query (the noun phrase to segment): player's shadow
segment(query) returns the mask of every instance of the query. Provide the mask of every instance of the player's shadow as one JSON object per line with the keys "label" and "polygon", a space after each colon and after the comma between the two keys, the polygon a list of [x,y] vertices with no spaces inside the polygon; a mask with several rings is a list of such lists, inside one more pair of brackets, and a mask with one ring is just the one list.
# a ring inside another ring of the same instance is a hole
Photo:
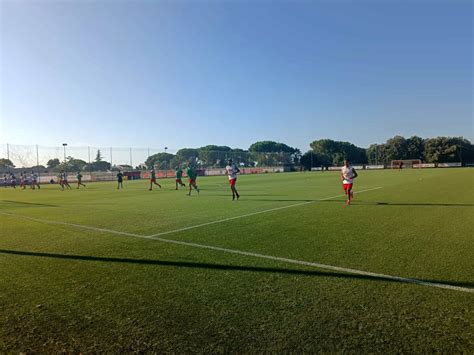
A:
{"label": "player's shadow", "polygon": [[176,267],[196,269],[202,269],[251,272],[287,274],[292,275],[311,276],[328,277],[344,279],[354,279],[374,281],[381,281],[397,283],[414,283],[427,282],[453,286],[468,287],[474,287],[474,283],[462,281],[423,279],[397,279],[381,276],[361,275],[346,273],[321,271],[317,270],[304,270],[281,268],[231,265],[204,263],[181,261],[167,261],[152,259],[141,259],[123,258],[60,254],[39,252],[33,252],[13,250],[0,249],[0,253],[14,255],[39,257],[68,260],[89,261],[97,262],[120,263],[144,265],[152,265],[168,267]]}
{"label": "player's shadow", "polygon": [[24,207],[59,207],[58,205],[46,204],[42,203],[38,203],[24,202],[18,201],[4,200],[0,200],[0,206],[3,204],[7,206]]}

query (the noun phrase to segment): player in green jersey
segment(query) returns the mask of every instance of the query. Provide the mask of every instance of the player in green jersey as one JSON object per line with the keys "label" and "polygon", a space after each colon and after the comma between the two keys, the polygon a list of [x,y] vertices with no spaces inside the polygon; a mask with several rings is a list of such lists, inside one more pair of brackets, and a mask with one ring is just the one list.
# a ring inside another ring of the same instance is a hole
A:
{"label": "player in green jersey", "polygon": [[191,196],[191,192],[193,187],[198,193],[199,195],[199,191],[200,191],[196,184],[197,173],[196,172],[192,167],[190,163],[186,171],[188,177],[189,187],[189,191],[188,196]]}
{"label": "player in green jersey", "polygon": [[81,188],[79,187],[81,186],[86,187],[86,185],[82,183],[82,179],[83,175],[79,172],[78,172],[76,177],[77,179],[77,189]]}
{"label": "player in green jersey", "polygon": [[161,187],[161,185],[160,184],[156,182],[156,174],[155,169],[152,168],[150,172],[150,186],[149,190],[152,191],[153,184],[157,185],[160,189]]}
{"label": "player in green jersey", "polygon": [[185,187],[186,185],[182,181],[183,170],[179,167],[177,167],[176,170],[176,181],[175,179],[176,185],[176,190],[178,190],[178,185]]}
{"label": "player in green jersey", "polygon": [[117,176],[117,184],[118,182],[117,189],[118,189],[122,188],[123,190],[123,176],[124,176],[122,172],[120,170],[116,176]]}

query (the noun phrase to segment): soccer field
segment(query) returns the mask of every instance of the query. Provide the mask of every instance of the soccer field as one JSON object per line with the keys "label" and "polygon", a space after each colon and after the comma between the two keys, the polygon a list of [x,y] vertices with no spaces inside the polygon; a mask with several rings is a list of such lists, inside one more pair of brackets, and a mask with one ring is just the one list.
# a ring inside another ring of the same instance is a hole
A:
{"label": "soccer field", "polygon": [[346,206],[337,172],[290,173],[240,176],[237,185],[242,198],[232,202],[226,177],[202,177],[197,180],[202,193],[188,197],[185,190],[174,191],[174,180],[162,180],[163,189],[148,190],[148,181],[125,181],[123,190],[117,191],[115,183],[93,183],[80,190],[60,191],[57,185],[42,186],[41,190],[0,189],[0,352],[129,352],[133,351],[210,352],[300,351],[412,352],[474,352],[474,241],[474,204],[473,169],[429,169],[396,171],[360,171],[355,183],[353,205]]}

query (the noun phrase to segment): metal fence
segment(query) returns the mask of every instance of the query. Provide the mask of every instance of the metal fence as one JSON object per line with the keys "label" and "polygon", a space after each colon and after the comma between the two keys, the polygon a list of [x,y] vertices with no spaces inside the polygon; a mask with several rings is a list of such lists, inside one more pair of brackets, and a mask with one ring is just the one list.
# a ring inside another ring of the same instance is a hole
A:
{"label": "metal fence", "polygon": [[[297,163],[297,158],[290,153],[280,152],[251,152],[239,149],[233,150],[225,150],[185,149],[181,150],[165,148],[151,148],[91,146],[86,147],[63,145],[55,146],[2,144],[0,148],[0,158],[9,159],[13,164],[15,169],[56,170],[64,169],[69,170],[79,170],[87,172],[115,170],[119,169],[131,171],[149,169],[153,167],[160,170],[167,170],[190,163],[197,167],[204,168],[221,168],[225,166],[228,159],[233,159],[235,163],[243,167],[259,167],[280,166]],[[168,153],[162,155],[160,160],[153,159],[157,153]],[[0,170],[11,169],[13,168],[3,166]]]}

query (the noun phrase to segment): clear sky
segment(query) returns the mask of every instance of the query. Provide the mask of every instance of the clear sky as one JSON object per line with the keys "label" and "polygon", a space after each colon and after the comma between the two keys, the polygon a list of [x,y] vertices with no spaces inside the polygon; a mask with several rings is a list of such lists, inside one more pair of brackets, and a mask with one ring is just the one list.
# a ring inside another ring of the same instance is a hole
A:
{"label": "clear sky", "polygon": [[155,147],[167,146],[174,149],[214,144],[245,148],[257,140],[277,140],[306,151],[310,141],[323,138],[349,141],[363,147],[375,142],[380,143],[397,134],[427,137],[439,135],[462,136],[473,141],[473,6],[470,0],[423,1],[339,1],[17,1],[1,0],[1,120],[0,143],[35,144],[58,147],[63,141],[73,145]]}

